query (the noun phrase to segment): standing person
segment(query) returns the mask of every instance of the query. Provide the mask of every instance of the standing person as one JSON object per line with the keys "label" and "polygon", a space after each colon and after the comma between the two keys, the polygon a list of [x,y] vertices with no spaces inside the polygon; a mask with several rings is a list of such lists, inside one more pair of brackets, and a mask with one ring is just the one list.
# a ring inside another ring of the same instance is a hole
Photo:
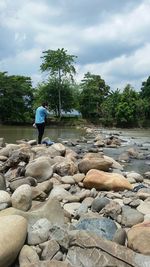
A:
{"label": "standing person", "polygon": [[42,103],[42,105],[36,109],[35,119],[35,123],[36,127],[38,130],[38,144],[41,144],[42,138],[44,133],[45,125],[46,118],[49,113],[50,115],[50,112],[48,110],[48,104],[49,103],[46,102]]}

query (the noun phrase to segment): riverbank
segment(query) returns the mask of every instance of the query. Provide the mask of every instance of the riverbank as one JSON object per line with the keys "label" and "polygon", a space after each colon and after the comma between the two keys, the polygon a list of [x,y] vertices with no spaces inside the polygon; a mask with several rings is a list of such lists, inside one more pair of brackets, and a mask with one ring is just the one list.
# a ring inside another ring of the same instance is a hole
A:
{"label": "riverbank", "polygon": [[[107,149],[118,149],[124,146],[126,142],[120,135],[110,132],[106,134],[97,128],[84,128],[86,134],[78,139],[62,140],[50,146],[37,145],[35,140],[19,140],[14,144],[5,144],[5,140],[1,138],[0,161],[0,232],[0,266],[22,267],[41,266],[74,267],[78,266],[87,267],[105,267],[109,265],[119,267],[144,267],[150,265],[150,241],[149,237],[150,231],[150,172],[138,173],[133,169],[129,172],[125,171],[124,164],[129,160],[142,155],[133,147],[129,149],[126,154],[118,160],[105,154]],[[16,226],[18,238],[16,240]],[[8,240],[7,244],[1,240]]]}

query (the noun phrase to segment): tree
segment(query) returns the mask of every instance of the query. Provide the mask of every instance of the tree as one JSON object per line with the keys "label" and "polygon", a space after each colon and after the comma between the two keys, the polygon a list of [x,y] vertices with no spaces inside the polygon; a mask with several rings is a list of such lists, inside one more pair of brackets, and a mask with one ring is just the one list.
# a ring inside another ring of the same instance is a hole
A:
{"label": "tree", "polygon": [[149,119],[150,117],[150,75],[147,80],[144,82],[142,82],[142,86],[141,88],[140,95],[142,99],[145,103],[144,109],[145,111],[145,115],[146,119]]}
{"label": "tree", "polygon": [[90,72],[87,72],[84,77],[80,85],[81,86],[80,103],[80,110],[83,116],[83,117],[87,118],[94,117],[92,116],[100,117],[102,114],[101,105],[104,100],[109,93],[110,88],[109,86],[105,84],[105,82],[101,77],[100,75],[91,74]]}
{"label": "tree", "polygon": [[43,62],[40,67],[42,72],[48,72],[50,76],[50,78],[54,77],[58,79],[58,98],[59,108],[58,113],[59,117],[61,117],[62,101],[61,95],[62,93],[63,87],[62,83],[63,79],[70,78],[71,78],[71,81],[73,81],[73,76],[76,72],[73,64],[76,57],[77,56],[67,54],[67,50],[64,50],[64,48],[60,49],[54,50],[47,50],[43,52],[44,55],[42,56]]}
{"label": "tree", "polygon": [[141,92],[140,93],[142,98],[149,98],[150,100],[150,75],[147,80],[144,82],[142,82]]}
{"label": "tree", "polygon": [[20,76],[16,75],[8,76],[7,72],[0,72],[0,120],[3,122],[26,122],[30,120],[32,115],[32,111],[33,91],[30,77]]}
{"label": "tree", "polygon": [[118,88],[116,91],[111,91],[107,97],[104,100],[101,106],[102,110],[102,118],[101,122],[106,126],[110,126],[111,125],[115,126],[116,124],[116,114],[117,108],[120,102],[121,98],[121,94]]}
{"label": "tree", "polygon": [[129,83],[124,89],[122,94],[121,95],[120,100],[116,108],[116,115],[117,126],[129,127],[136,126],[137,126],[138,120],[138,113],[137,109],[138,105],[137,104],[139,100],[139,96],[138,91],[137,93]]}
{"label": "tree", "polygon": [[[58,79],[54,78],[50,78],[46,83],[39,84],[35,92],[36,105],[40,104],[41,103],[46,99],[48,101],[49,105],[49,109],[53,111],[57,117],[58,115],[59,117],[59,83]],[[68,80],[63,80],[63,82],[61,84],[61,108],[66,112],[76,107],[76,88],[74,88],[74,85],[71,85]]]}

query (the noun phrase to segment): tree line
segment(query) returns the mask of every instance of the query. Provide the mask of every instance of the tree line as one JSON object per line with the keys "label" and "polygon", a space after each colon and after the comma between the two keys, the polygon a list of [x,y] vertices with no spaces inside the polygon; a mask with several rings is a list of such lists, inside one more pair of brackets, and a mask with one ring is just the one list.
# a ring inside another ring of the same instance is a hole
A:
{"label": "tree line", "polygon": [[42,57],[42,63],[40,67],[41,71],[47,74],[45,81],[41,82],[34,88],[30,77],[15,75],[10,75],[6,72],[0,72],[0,122],[4,124],[23,123],[32,123],[34,118],[34,112],[37,106],[46,100],[49,104],[49,108],[53,113],[56,118],[62,118],[62,112],[70,112],[74,109],[80,112],[83,118],[91,122],[100,124],[104,126],[129,127],[143,127],[150,126],[150,121],[149,117],[150,113],[150,75],[146,81],[142,82],[140,91],[138,91],[129,84],[127,84],[123,90],[116,89],[112,91],[110,87],[100,75],[93,74],[89,72],[85,73],[83,79],[80,83],[76,83],[74,79],[76,73],[75,64],[76,56],[68,54],[66,49],[62,48],[62,49],[43,51]]}

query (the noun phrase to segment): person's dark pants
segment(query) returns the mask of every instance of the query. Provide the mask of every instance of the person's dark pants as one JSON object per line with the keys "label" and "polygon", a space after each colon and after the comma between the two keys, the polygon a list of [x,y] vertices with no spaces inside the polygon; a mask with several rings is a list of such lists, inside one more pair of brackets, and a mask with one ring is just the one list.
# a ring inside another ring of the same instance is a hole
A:
{"label": "person's dark pants", "polygon": [[36,126],[38,130],[38,144],[41,144],[42,139],[44,132],[45,127],[45,123],[37,123]]}

